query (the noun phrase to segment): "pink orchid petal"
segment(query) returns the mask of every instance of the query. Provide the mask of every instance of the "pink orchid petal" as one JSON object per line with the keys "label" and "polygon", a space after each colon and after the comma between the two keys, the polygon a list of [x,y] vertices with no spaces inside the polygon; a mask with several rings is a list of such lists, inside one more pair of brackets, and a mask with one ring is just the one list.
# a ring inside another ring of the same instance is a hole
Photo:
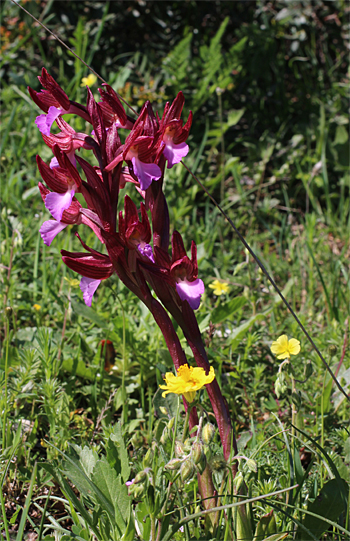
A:
{"label": "pink orchid petal", "polygon": [[48,220],[43,223],[40,229],[40,234],[44,242],[49,247],[51,243],[58,233],[59,233],[69,224],[61,223],[63,222],[58,222],[55,220]]}
{"label": "pink orchid petal", "polygon": [[155,263],[153,252],[151,245],[148,244],[144,244],[144,246],[142,248],[140,243],[137,248],[141,255],[146,257],[153,263]]}
{"label": "pink orchid petal", "polygon": [[62,215],[64,211],[70,207],[73,198],[75,193],[73,189],[61,194],[54,192],[50,192],[46,197],[45,202],[45,206],[51,214],[57,221],[61,221]]}
{"label": "pink orchid petal", "polygon": [[188,145],[184,142],[177,144],[173,143],[172,141],[168,141],[165,146],[163,152],[164,156],[168,161],[167,168],[172,168],[173,166],[181,161],[181,159],[187,155],[189,151]]}
{"label": "pink orchid petal", "polygon": [[195,310],[199,308],[201,296],[204,292],[204,284],[201,279],[197,279],[192,282],[186,280],[182,280],[176,284],[176,289],[179,296],[182,301],[187,300],[191,308]]}
{"label": "pink orchid petal", "polygon": [[49,133],[53,123],[60,114],[62,114],[62,111],[54,106],[50,106],[46,117],[46,123],[49,128]]}
{"label": "pink orchid petal", "polygon": [[35,118],[35,123],[37,126],[40,132],[46,135],[50,135],[50,127],[49,129],[46,123],[46,114],[42,114]]}
{"label": "pink orchid petal", "polygon": [[151,184],[153,180],[158,180],[161,176],[161,170],[158,165],[152,163],[148,164],[140,161],[137,157],[132,158],[133,170],[139,181],[141,190],[146,190]]}
{"label": "pink orchid petal", "polygon": [[92,302],[92,298],[97,288],[101,282],[101,280],[86,277],[82,276],[80,284],[80,288],[83,294],[83,298],[86,305],[90,307],[91,307]]}
{"label": "pink orchid petal", "polygon": [[59,163],[56,157],[53,157],[50,162],[50,168],[53,169],[57,167],[59,167]]}
{"label": "pink orchid petal", "polygon": [[62,112],[61,110],[53,106],[50,106],[47,114],[43,114],[38,116],[35,121],[36,124],[41,133],[48,136],[50,135],[51,126],[56,119]]}

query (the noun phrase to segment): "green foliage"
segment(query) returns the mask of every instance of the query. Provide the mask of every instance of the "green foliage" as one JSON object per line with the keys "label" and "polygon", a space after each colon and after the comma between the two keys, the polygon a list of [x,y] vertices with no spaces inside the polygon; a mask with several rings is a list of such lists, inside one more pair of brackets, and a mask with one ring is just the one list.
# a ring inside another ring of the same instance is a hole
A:
{"label": "green foliage", "polygon": [[[2,319],[0,373],[1,448],[2,508],[0,529],[20,540],[26,531],[36,531],[40,539],[135,539],[150,539],[154,525],[150,516],[163,512],[161,533],[176,539],[229,539],[228,523],[236,514],[227,507],[215,527],[198,517],[185,521],[200,509],[196,477],[166,494],[176,474],[163,468],[172,456],[175,429],[180,437],[184,412],[179,412],[177,428],[167,426],[177,413],[177,398],[169,394],[165,401],[157,388],[173,365],[160,333],[144,307],[113,278],[112,289],[102,285],[91,308],[84,305],[73,275],[60,261],[60,250],[79,247],[72,231],[57,238],[50,248],[43,246],[38,231],[46,216],[37,187],[36,153],[47,161],[50,156],[33,121],[39,112],[27,95],[26,85],[38,89],[37,75],[44,64],[74,100],[82,100],[81,80],[88,70],[9,1],[0,6],[5,32],[2,45],[1,231],[1,307],[12,306],[10,320]],[[186,163],[218,199],[276,281],[319,346],[345,390],[350,391],[348,344],[349,271],[349,171],[346,6],[344,2],[278,2],[270,3],[186,2],[139,2],[127,9],[124,2],[68,2],[25,2],[25,7],[57,33],[137,108],[148,98],[160,108],[181,89],[186,97],[185,111],[195,111]],[[207,287],[216,278],[228,283],[230,292],[218,298],[207,288],[198,315],[199,324],[234,422],[239,448],[238,468],[250,498],[299,485],[293,492],[246,505],[245,528],[251,538],[275,541],[294,536],[336,540],[349,529],[346,506],[349,482],[349,409],[344,396],[337,389],[264,278],[226,224],[181,165],[167,171],[165,188],[170,207],[171,224],[182,233],[188,248],[192,238],[198,245],[199,272]],[[269,349],[271,342],[284,333],[302,340],[302,349],[286,376],[278,397],[274,390],[278,366]],[[223,506],[236,501],[227,473],[217,472],[213,480]],[[154,474],[130,497],[124,483],[149,467]],[[108,368],[100,340],[112,340],[115,352],[112,367]],[[216,435],[206,455],[208,462],[223,451]],[[294,434],[290,432],[291,407],[296,408]],[[93,236],[84,231],[84,241],[93,246]],[[203,392],[201,406],[210,408]],[[305,373],[305,366],[313,366],[313,374]]]}

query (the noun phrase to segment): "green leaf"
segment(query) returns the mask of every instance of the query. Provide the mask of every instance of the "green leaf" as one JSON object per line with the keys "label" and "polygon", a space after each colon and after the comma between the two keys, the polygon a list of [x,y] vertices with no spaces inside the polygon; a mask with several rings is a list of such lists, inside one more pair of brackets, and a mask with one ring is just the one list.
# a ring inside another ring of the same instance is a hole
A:
{"label": "green leaf", "polygon": [[107,329],[109,328],[108,322],[104,318],[99,315],[91,308],[82,303],[79,302],[72,299],[71,301],[71,305],[74,313],[88,319],[100,327],[100,328]]}
{"label": "green leaf", "polygon": [[273,310],[273,306],[267,310],[261,313],[259,313],[253,316],[234,330],[229,337],[227,343],[231,346],[231,350],[234,351],[238,346],[240,342],[253,324],[260,320],[265,319],[268,314]]}
{"label": "green leaf", "polygon": [[121,533],[125,532],[127,524],[130,518],[131,508],[131,501],[128,495],[127,487],[122,483],[120,474],[117,476],[116,471],[110,466],[105,458],[103,458],[96,463],[92,476],[92,480],[96,486],[115,510],[115,519],[117,527],[120,529]]}
{"label": "green leaf", "polygon": [[[325,484],[319,494],[313,502],[308,505],[308,511],[319,516],[317,517],[306,514],[302,524],[314,534],[317,539],[329,528],[329,524],[321,519],[323,517],[332,521],[336,521],[342,512],[347,510],[347,501],[345,495],[348,491],[347,483],[342,479],[335,478],[329,481]],[[304,538],[304,533],[298,529],[297,532],[296,539],[301,540]]]}
{"label": "green leaf", "polygon": [[214,325],[220,323],[226,319],[230,318],[232,315],[246,304],[247,300],[245,297],[241,296],[242,297],[236,297],[230,301],[224,304],[220,305],[212,311],[211,321]]}
{"label": "green leaf", "polygon": [[107,459],[111,466],[115,469],[118,474],[120,473],[124,483],[129,480],[130,473],[129,458],[127,450],[122,433],[121,421],[120,421],[113,427],[113,432],[110,436],[107,446]]}
{"label": "green leaf", "polygon": [[340,144],[340,145],[345,143],[347,142],[349,137],[346,129],[343,125],[339,125],[338,127],[337,125],[335,137],[333,144],[335,145]]}
{"label": "green leaf", "polygon": [[273,510],[272,510],[267,514],[262,516],[257,524],[254,536],[253,541],[259,541],[267,535],[271,535],[276,534],[276,522]]}
{"label": "green leaf", "polygon": [[264,539],[263,541],[280,541],[286,538],[289,534],[289,532],[284,532],[286,533],[278,533],[270,536]]}
{"label": "green leaf", "polygon": [[294,451],[294,464],[296,479],[297,482],[300,486],[303,482],[304,478],[304,470],[301,463],[299,452],[299,451],[295,446]]}
{"label": "green leaf", "polygon": [[245,108],[242,109],[229,111],[227,123],[228,127],[231,127],[235,125],[239,122],[243,115],[245,111]]}

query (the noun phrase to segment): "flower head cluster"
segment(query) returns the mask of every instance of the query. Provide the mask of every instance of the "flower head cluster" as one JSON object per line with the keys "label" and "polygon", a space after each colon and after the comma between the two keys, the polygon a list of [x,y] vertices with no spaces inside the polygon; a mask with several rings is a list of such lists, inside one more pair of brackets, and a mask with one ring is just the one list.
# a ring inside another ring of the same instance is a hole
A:
{"label": "flower head cluster", "polygon": [[[184,104],[184,96],[180,91],[172,104],[167,103],[161,116],[155,115],[149,100],[144,104],[137,119],[129,117],[112,87],[105,83],[99,90],[100,102],[95,100],[89,88],[94,81],[87,77],[87,106],[70,100],[65,92],[44,67],[39,80],[43,88],[39,93],[29,87],[30,96],[43,112],[35,121],[47,146],[51,148],[54,156],[48,165],[37,155],[37,164],[43,181],[38,184],[45,206],[53,217],[41,226],[40,233],[45,244],[49,246],[56,236],[69,225],[85,225],[93,231],[101,243],[101,252],[91,248],[76,234],[85,252],[61,252],[64,264],[82,276],[80,285],[85,303],[90,306],[93,295],[101,281],[116,273],[126,286],[151,308],[154,304],[150,288],[154,290],[159,299],[172,313],[181,314],[188,304],[191,309],[198,309],[204,289],[203,281],[198,278],[196,246],[192,241],[191,259],[187,255],[181,235],[175,231],[172,237],[172,257],[168,252],[170,239],[169,230],[169,215],[166,200],[162,189],[165,167],[172,168],[190,151],[186,142],[192,122],[192,112],[184,125],[181,116]],[[129,195],[124,197],[124,211],[117,213],[118,197],[128,181],[135,186],[135,193],[143,200],[138,207]],[[62,117],[67,114],[76,114],[92,126],[88,133],[77,132]],[[93,165],[78,155],[81,148],[92,151],[95,163]],[[125,142],[121,143],[119,130],[128,130]],[[83,196],[83,204],[76,197],[77,192]],[[53,128],[54,122],[59,130]]]}
{"label": "flower head cluster", "polygon": [[287,335],[281,335],[277,340],[272,343],[271,348],[272,353],[276,354],[278,359],[290,359],[291,355],[297,355],[300,351],[300,343],[297,339],[291,338],[289,341]]}
{"label": "flower head cluster", "polygon": [[160,388],[166,390],[161,394],[164,398],[168,393],[182,394],[188,402],[193,402],[196,392],[206,385],[211,383],[215,377],[214,367],[210,367],[209,375],[206,375],[205,370],[200,367],[193,367],[186,364],[179,367],[176,377],[172,372],[165,373],[165,381],[166,385],[160,385]]}

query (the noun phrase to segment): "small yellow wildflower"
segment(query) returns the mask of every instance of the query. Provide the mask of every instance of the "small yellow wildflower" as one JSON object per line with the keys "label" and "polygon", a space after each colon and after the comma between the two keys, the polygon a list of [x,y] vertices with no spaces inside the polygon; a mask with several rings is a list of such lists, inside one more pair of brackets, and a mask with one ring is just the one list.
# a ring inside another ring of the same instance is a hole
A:
{"label": "small yellow wildflower", "polygon": [[81,87],[89,86],[90,87],[96,83],[97,79],[96,75],[95,75],[92,73],[90,73],[87,77],[83,77],[81,81]]}
{"label": "small yellow wildflower", "polygon": [[75,279],[64,277],[64,280],[68,282],[69,285],[73,288],[77,288],[79,286],[80,282],[78,279]]}
{"label": "small yellow wildflower", "polygon": [[287,335],[281,335],[277,340],[272,343],[271,348],[272,353],[276,354],[278,359],[284,359],[288,358],[289,359],[291,355],[297,355],[300,351],[300,342],[292,337],[289,341]]}
{"label": "small yellow wildflower", "polygon": [[215,291],[213,291],[214,295],[219,296],[220,296],[225,293],[228,293],[229,291],[229,286],[227,282],[220,282],[220,281],[216,279],[208,286]]}
{"label": "small yellow wildflower", "polygon": [[212,382],[215,377],[215,372],[213,367],[210,367],[209,375],[206,375],[205,370],[200,367],[191,367],[186,364],[179,367],[177,371],[177,376],[170,372],[165,374],[165,381],[166,385],[160,385],[160,388],[166,390],[162,394],[163,398],[169,393],[182,394],[188,402],[193,402],[197,390],[200,390],[203,386]]}
{"label": "small yellow wildflower", "polygon": [[38,304],[34,304],[33,307],[35,311],[40,311],[41,309],[41,305]]}

